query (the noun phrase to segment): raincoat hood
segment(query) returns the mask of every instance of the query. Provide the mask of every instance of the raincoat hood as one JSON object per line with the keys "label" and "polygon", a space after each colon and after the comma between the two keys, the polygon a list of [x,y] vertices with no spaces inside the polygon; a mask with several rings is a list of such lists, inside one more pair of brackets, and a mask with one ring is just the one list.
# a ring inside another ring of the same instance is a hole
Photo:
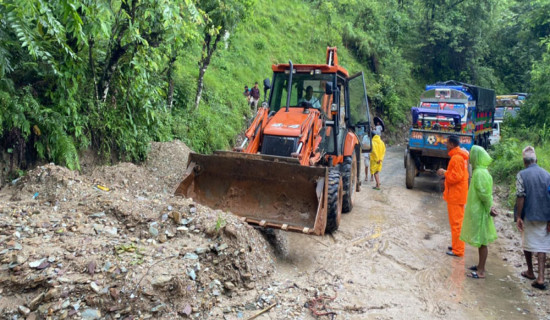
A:
{"label": "raincoat hood", "polygon": [[453,156],[458,154],[460,156],[466,161],[469,159],[469,155],[468,151],[459,147],[455,147],[449,151],[448,155],[452,158]]}
{"label": "raincoat hood", "polygon": [[471,148],[469,158],[473,169],[477,169],[481,168],[483,169],[487,169],[490,164],[491,164],[493,160],[487,152],[486,150],[479,146],[475,145]]}

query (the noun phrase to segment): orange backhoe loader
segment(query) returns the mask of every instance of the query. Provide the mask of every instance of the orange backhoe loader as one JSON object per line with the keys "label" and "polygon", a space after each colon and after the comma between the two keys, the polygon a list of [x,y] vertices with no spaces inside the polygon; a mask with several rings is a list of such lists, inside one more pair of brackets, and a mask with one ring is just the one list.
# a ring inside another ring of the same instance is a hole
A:
{"label": "orange backhoe loader", "polygon": [[264,98],[270,88],[268,100],[263,102],[246,133],[244,143],[232,151],[219,151],[211,155],[191,154],[185,176],[175,192],[212,208],[230,211],[252,225],[318,235],[337,230],[342,212],[346,213],[352,210],[355,193],[360,190],[360,174],[361,152],[370,152],[370,129],[371,122],[363,73],[361,72],[350,77],[345,69],[338,65],[337,49],[328,47],[325,64],[311,64],[293,65],[291,61],[287,64],[273,65],[273,80],[265,79],[264,84]]}

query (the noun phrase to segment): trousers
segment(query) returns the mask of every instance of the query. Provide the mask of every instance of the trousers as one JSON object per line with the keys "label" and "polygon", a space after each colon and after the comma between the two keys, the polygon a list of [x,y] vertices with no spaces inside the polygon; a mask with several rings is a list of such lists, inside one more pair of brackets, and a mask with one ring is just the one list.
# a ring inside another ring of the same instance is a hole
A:
{"label": "trousers", "polygon": [[465,204],[447,204],[448,211],[448,215],[451,232],[452,238],[452,250],[455,255],[460,256],[464,256],[465,247],[465,243],[459,239],[461,231],[464,216]]}

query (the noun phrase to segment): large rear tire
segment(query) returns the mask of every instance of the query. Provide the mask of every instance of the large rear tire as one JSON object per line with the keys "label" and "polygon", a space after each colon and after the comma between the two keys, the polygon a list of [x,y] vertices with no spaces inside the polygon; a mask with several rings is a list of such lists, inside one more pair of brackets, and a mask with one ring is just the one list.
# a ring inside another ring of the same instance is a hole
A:
{"label": "large rear tire", "polygon": [[357,177],[357,158],[355,151],[354,151],[351,156],[344,157],[343,164],[342,180],[343,186],[343,194],[342,213],[348,213],[352,210],[355,198],[356,193]]}
{"label": "large rear tire", "polygon": [[327,221],[325,231],[325,233],[331,233],[337,230],[339,226],[341,218],[342,208],[342,202],[343,194],[342,181],[341,176],[339,171],[335,170],[329,170],[328,187],[327,212]]}
{"label": "large rear tire", "polygon": [[409,189],[413,189],[414,185],[414,181],[416,174],[416,166],[414,160],[409,152],[408,154],[407,152],[406,159],[406,163],[407,161],[406,168],[406,188]]}

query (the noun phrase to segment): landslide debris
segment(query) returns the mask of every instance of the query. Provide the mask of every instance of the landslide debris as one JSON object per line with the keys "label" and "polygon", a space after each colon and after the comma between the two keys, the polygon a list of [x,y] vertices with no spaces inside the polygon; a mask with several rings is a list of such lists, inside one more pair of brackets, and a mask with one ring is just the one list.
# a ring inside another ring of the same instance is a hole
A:
{"label": "landslide debris", "polygon": [[41,319],[49,316],[55,319],[73,318],[92,319],[169,319],[185,317],[199,319],[212,318],[208,316],[216,306],[223,304],[232,296],[264,285],[273,271],[273,254],[269,245],[260,233],[231,214],[201,206],[188,199],[172,195],[186,167],[189,150],[181,141],[167,143],[152,143],[149,159],[142,165],[123,163],[113,166],[95,168],[85,175],[51,164],[38,167],[0,191],[0,318],[11,318]]}

